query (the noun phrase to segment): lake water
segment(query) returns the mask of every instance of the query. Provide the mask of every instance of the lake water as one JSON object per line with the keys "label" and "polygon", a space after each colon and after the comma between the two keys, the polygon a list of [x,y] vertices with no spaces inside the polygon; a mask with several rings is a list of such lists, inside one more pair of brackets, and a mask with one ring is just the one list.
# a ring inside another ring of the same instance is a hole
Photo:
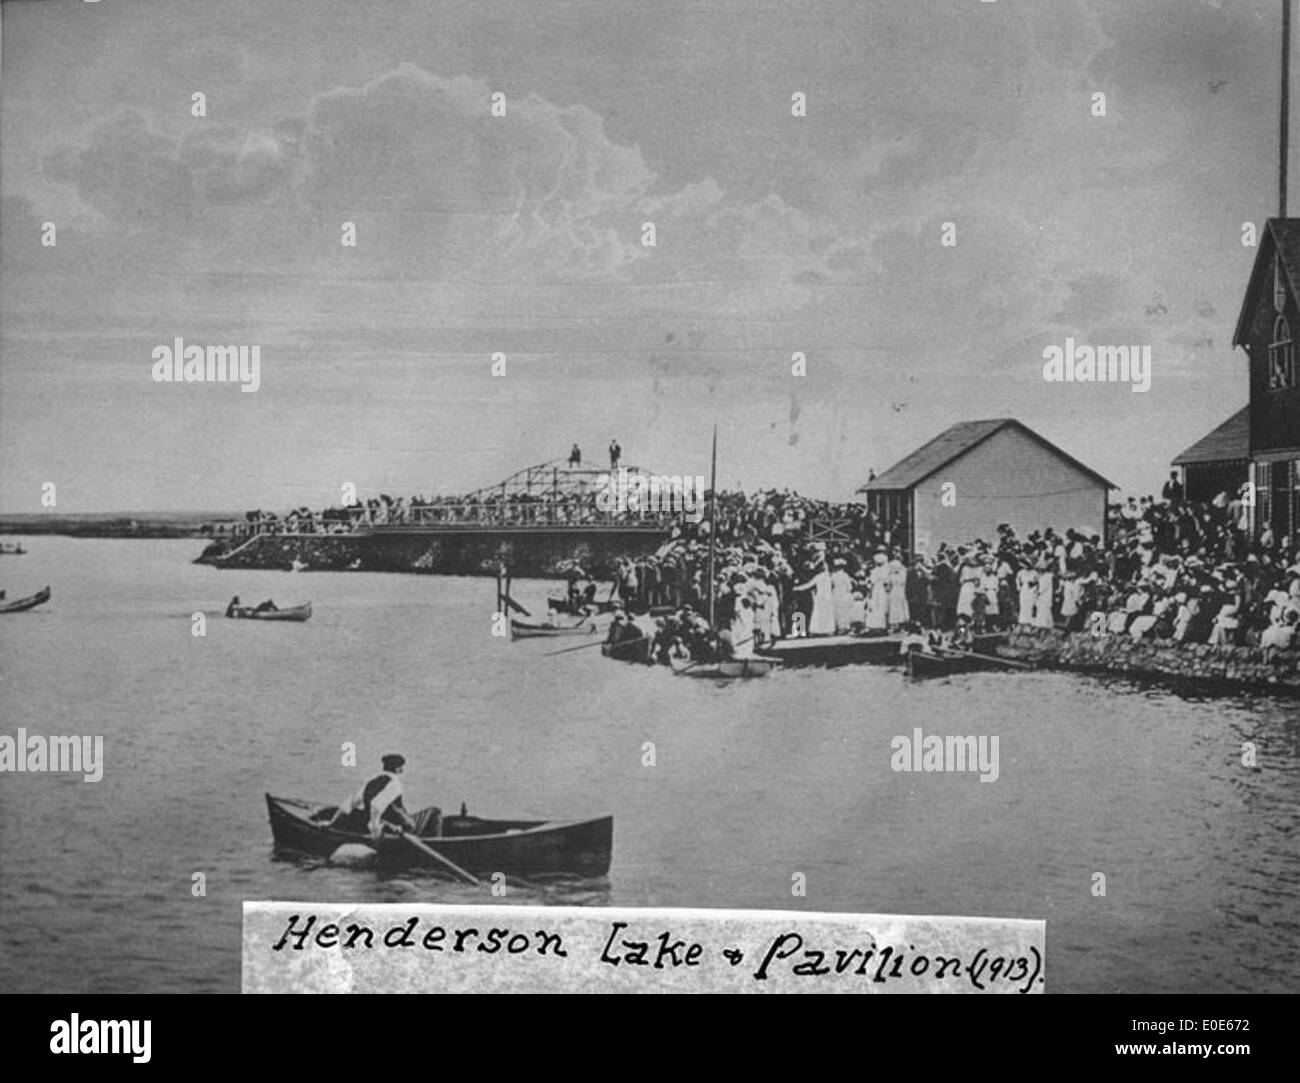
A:
{"label": "lake water", "polygon": [[[419,875],[399,880],[373,871],[273,859],[263,792],[336,801],[357,788],[389,750],[406,754],[407,807],[434,804],[488,816],[615,816],[614,864],[606,881],[511,895],[506,902],[765,908],[1046,918],[1048,991],[1295,991],[1300,984],[1300,712],[1295,701],[1254,698],[1192,700],[1164,690],[1065,674],[981,674],[917,684],[884,667],[794,671],[725,686],[603,660],[596,649],[543,657],[575,640],[510,642],[490,636],[495,585],[489,580],[368,574],[229,572],[191,564],[201,542],[26,538],[29,556],[0,558],[0,584],[12,600],[52,583],[53,602],[29,614],[0,616],[0,733],[104,735],[105,775],[96,785],[63,775],[7,774],[0,778],[0,987],[7,991],[238,991],[243,899],[501,902],[478,890]],[[894,773],[890,740],[918,728],[927,733],[999,736],[1000,776]],[[308,624],[261,624],[220,618],[230,595],[316,607]],[[543,601],[548,584],[523,581],[515,595],[530,607]],[[1257,744],[1259,771],[1240,766],[1244,741]],[[208,612],[207,636],[191,635],[191,613]],[[359,767],[342,767],[342,744],[358,746]],[[791,897],[794,873],[806,874],[807,897]],[[205,873],[206,896],[191,895],[193,873]],[[656,766],[642,766],[644,742],[655,742]],[[1106,897],[1093,896],[1094,873],[1105,873]]]}

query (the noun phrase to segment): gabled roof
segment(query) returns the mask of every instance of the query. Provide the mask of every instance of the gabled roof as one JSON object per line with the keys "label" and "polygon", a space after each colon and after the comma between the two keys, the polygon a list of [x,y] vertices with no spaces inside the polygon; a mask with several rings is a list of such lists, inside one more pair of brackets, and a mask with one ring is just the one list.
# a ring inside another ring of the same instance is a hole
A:
{"label": "gabled roof", "polygon": [[1013,427],[1109,489],[1119,488],[1099,474],[1067,454],[1016,419],[1003,418],[961,422],[950,427],[862,487],[857,492],[902,490],[911,488],[1007,427]]}
{"label": "gabled roof", "polygon": [[1234,333],[1233,346],[1243,345],[1257,307],[1258,295],[1266,280],[1275,253],[1279,254],[1287,285],[1292,298],[1300,298],[1300,218],[1271,218],[1266,221]]}
{"label": "gabled roof", "polygon": [[1172,465],[1186,465],[1213,461],[1236,460],[1249,460],[1249,405],[1243,407],[1224,422],[1172,460]]}

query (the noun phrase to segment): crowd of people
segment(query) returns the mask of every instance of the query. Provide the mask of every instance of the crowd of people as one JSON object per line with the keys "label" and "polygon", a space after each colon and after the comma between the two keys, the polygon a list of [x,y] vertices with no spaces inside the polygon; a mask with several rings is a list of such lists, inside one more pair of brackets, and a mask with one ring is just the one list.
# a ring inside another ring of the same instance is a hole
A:
{"label": "crowd of people", "polygon": [[[747,493],[718,492],[713,519],[669,515],[663,524],[671,537],[655,553],[618,560],[614,587],[624,610],[617,637],[654,639],[656,655],[665,660],[675,651],[746,653],[776,638],[793,635],[886,634],[917,628],[966,635],[1026,626],[1192,643],[1290,648],[1300,625],[1300,564],[1292,537],[1276,535],[1268,523],[1253,537],[1245,494],[1222,493],[1209,503],[1189,503],[1174,475],[1158,499],[1130,497],[1111,508],[1104,536],[1080,528],[1046,529],[1021,537],[1008,525],[999,526],[994,537],[941,545],[933,552],[907,552],[903,522],[883,522],[862,504],[815,501],[786,489]],[[509,493],[504,489],[465,497],[380,497],[319,512],[300,507],[281,517],[256,510],[245,517],[249,532],[348,533],[359,524],[529,522],[589,523],[619,518],[597,508],[594,489]],[[709,622],[709,554],[714,549],[713,622]],[[611,440],[610,466],[618,464],[623,449]],[[581,450],[574,444],[568,464],[581,466]]]}
{"label": "crowd of people", "polygon": [[[460,495],[395,497],[385,494],[315,511],[305,505],[283,514],[257,509],[245,512],[242,522],[215,525],[206,532],[239,541],[255,534],[348,534],[362,527],[435,525],[454,526],[554,524],[559,525],[591,525],[632,520],[666,526],[684,517],[679,509],[607,509],[597,503],[602,487],[587,475],[571,485],[568,478],[564,487],[541,485],[533,491],[518,491],[507,486]],[[608,448],[610,472],[618,470],[622,459],[622,446],[613,439]],[[565,466],[570,470],[581,470],[583,454],[576,443],[571,449]]]}
{"label": "crowd of people", "polygon": [[[1208,504],[1191,504],[1167,486],[1161,500],[1134,497],[1111,507],[1105,537],[1087,530],[1050,528],[1020,536],[1004,523],[992,538],[939,546],[934,553],[907,553],[894,540],[899,524],[884,528],[860,506],[825,505],[786,493],[720,494],[714,585],[714,623],[708,623],[709,523],[682,526],[655,554],[619,562],[615,588],[625,610],[610,635],[618,641],[649,637],[654,661],[688,653],[694,659],[746,654],[778,637],[794,635],[941,633],[961,638],[1025,626],[1194,644],[1258,647],[1270,655],[1293,646],[1300,619],[1300,560],[1290,537],[1277,537],[1268,524],[1252,539],[1246,500],[1224,493]],[[814,540],[816,523],[849,522],[832,540]]]}

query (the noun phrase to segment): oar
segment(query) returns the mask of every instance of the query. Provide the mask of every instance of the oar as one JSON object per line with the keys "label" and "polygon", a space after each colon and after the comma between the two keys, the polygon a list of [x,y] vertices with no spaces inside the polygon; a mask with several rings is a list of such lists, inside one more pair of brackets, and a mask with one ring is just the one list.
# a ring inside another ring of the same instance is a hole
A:
{"label": "oar", "polygon": [[409,832],[401,831],[402,837],[407,841],[427,855],[435,859],[453,871],[467,882],[476,886],[481,886],[481,881],[453,862],[427,845],[417,837]]}
{"label": "oar", "polygon": [[575,651],[579,651],[602,645],[605,641],[600,639],[599,641],[586,643],[573,647],[547,652],[542,656],[546,657],[555,656]]}
{"label": "oar", "polygon": [[1034,669],[1032,665],[995,656],[968,651],[964,651],[948,647],[942,647],[939,649],[945,653],[992,662],[1015,668],[1028,669]]}

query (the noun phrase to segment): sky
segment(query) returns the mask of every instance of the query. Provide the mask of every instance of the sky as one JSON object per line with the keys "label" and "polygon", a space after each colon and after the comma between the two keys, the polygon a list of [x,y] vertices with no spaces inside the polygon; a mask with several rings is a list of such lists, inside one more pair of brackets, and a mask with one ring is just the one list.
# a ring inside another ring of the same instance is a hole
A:
{"label": "sky", "polygon": [[[42,484],[55,482],[58,511],[280,508],[337,504],[345,482],[366,495],[466,492],[581,446],[589,463],[616,437],[628,462],[659,473],[708,474],[711,427],[718,423],[720,488],[786,487],[837,501],[956,421],[1014,416],[1127,491],[1156,491],[1173,457],[1246,403],[1246,360],[1230,338],[1256,249],[1242,245],[1242,225],[1277,214],[1280,0],[765,0],[643,3],[638,0],[388,0],[381,6],[326,0],[49,0],[3,3],[0,74],[0,512],[41,512]],[[1082,344],[1151,346],[1152,387],[1045,382],[1043,350],[1069,337]],[[261,386],[153,381],[153,350],[180,337],[188,344],[260,346]],[[356,224],[356,246],[341,244],[343,222]]]}

